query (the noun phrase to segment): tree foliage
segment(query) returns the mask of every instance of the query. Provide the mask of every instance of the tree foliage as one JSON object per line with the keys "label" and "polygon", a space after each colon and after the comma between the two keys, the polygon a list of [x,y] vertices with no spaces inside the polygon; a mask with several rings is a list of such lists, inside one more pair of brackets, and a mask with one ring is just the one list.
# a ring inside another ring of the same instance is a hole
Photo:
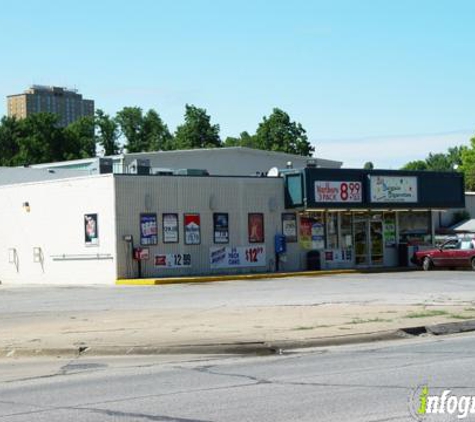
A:
{"label": "tree foliage", "polygon": [[363,167],[366,170],[373,170],[374,168],[374,164],[370,161],[368,162],[366,162]]}
{"label": "tree foliage", "polygon": [[172,136],[167,126],[156,111],[152,109],[144,114],[142,109],[138,107],[126,107],[117,113],[116,120],[120,127],[122,133],[126,140],[124,147],[129,152],[141,152],[167,150],[171,148]]}
{"label": "tree foliage", "polygon": [[463,152],[467,149],[463,145],[458,147],[453,147],[448,149],[447,153],[430,153],[425,160],[419,160],[411,161],[401,168],[407,170],[416,170],[439,171],[452,171],[456,170],[461,166],[463,159]]}
{"label": "tree foliage", "polygon": [[104,154],[106,156],[119,154],[120,147],[118,143],[119,135],[119,127],[116,121],[108,115],[101,110],[99,108],[96,112],[95,123],[97,130],[97,141],[99,145],[103,148]]}
{"label": "tree foliage", "polygon": [[263,120],[259,125],[255,135],[255,146],[260,149],[272,151],[276,151],[305,156],[311,156],[314,151],[314,147],[309,143],[305,130],[300,123],[292,121],[287,113],[278,108],[274,108],[272,114],[268,117],[264,117]]}
{"label": "tree foliage", "polygon": [[219,135],[220,129],[219,124],[211,125],[211,117],[207,114],[206,110],[192,105],[187,104],[185,114],[185,122],[176,129],[173,149],[215,148],[223,146]]}
{"label": "tree foliage", "polygon": [[220,125],[211,123],[211,118],[205,109],[188,104],[185,108],[184,122],[177,127],[173,136],[158,112],[152,109],[145,111],[138,107],[125,107],[112,116],[98,109],[94,117],[86,117],[78,120],[66,127],[60,127],[57,114],[38,113],[21,120],[4,116],[0,121],[0,165],[5,166],[24,165],[95,157],[97,151],[108,156],[118,154],[123,148],[129,152],[146,152],[151,151],[239,146],[308,156],[312,155],[314,149],[308,140],[306,132],[300,123],[291,120],[287,113],[277,108],[259,124],[255,134],[244,131],[237,137],[228,137],[223,144],[220,138]]}

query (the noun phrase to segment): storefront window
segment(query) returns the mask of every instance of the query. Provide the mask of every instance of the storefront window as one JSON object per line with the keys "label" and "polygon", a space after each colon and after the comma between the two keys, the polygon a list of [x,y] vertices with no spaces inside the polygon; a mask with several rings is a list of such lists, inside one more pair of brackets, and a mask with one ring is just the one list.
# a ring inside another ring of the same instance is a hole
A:
{"label": "storefront window", "polygon": [[328,212],[327,215],[326,226],[327,232],[326,230],[327,236],[327,249],[338,249],[338,213],[334,212]]}
{"label": "storefront window", "polygon": [[412,245],[431,244],[430,212],[426,212],[402,212],[398,213],[399,229],[399,243],[406,243]]}
{"label": "storefront window", "polygon": [[342,249],[348,249],[352,248],[353,244],[352,227],[352,222],[351,213],[341,213],[341,245]]}
{"label": "storefront window", "polygon": [[300,231],[299,238],[300,243],[303,248],[309,250],[317,250],[324,249],[325,245],[325,233],[324,216],[323,212],[308,212],[300,215],[299,222]]}

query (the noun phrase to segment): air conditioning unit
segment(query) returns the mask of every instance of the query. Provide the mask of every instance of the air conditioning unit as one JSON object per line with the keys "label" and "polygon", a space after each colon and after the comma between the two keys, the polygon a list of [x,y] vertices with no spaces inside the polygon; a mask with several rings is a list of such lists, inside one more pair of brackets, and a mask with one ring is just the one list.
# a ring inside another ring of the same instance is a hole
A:
{"label": "air conditioning unit", "polygon": [[130,174],[143,175],[150,175],[150,160],[148,159],[137,159],[132,161],[128,167],[128,173]]}
{"label": "air conditioning unit", "polygon": [[176,176],[177,175],[188,176],[209,176],[209,172],[207,170],[203,169],[179,169],[175,171]]}
{"label": "air conditioning unit", "polygon": [[99,173],[102,174],[106,174],[113,173],[113,160],[110,158],[99,158]]}

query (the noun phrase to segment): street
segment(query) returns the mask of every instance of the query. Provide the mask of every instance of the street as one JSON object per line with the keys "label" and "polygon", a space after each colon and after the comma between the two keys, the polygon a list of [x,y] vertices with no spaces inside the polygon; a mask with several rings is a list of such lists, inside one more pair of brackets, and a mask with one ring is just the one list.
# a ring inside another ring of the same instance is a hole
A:
{"label": "street", "polygon": [[295,277],[282,279],[211,283],[197,283],[161,286],[96,286],[92,285],[78,286],[26,285],[0,285],[0,318],[9,318],[16,314],[27,313],[121,310],[126,311],[139,309],[146,310],[183,308],[206,309],[221,306],[231,307],[238,306],[250,307],[260,306],[335,304],[341,303],[352,304],[377,304],[410,305],[422,303],[429,304],[437,304],[449,299],[455,302],[466,303],[475,302],[475,274],[471,271],[435,271],[431,272],[413,271],[414,272],[335,275],[315,277]]}
{"label": "street", "polygon": [[162,421],[166,422],[237,421],[338,421],[358,422],[411,421],[409,402],[415,388],[424,383],[431,388],[450,388],[454,393],[475,394],[475,385],[472,369],[475,365],[475,337],[471,334],[440,339],[418,339],[402,342],[310,350],[268,357],[241,357],[179,358],[175,357],[83,358],[71,361],[5,361],[1,363],[0,408],[0,420],[5,422],[36,421]]}

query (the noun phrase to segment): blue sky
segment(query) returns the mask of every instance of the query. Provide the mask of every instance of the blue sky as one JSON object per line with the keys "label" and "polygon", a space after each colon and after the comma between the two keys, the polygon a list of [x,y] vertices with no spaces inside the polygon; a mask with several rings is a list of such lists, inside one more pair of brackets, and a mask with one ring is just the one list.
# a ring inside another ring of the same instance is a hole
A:
{"label": "blue sky", "polygon": [[214,122],[220,124],[222,137],[234,136],[245,130],[253,133],[264,115],[268,115],[274,106],[282,108],[306,128],[318,156],[343,160],[347,166],[360,166],[371,159],[378,167],[396,168],[412,159],[424,158],[430,151],[443,151],[449,146],[467,142],[475,131],[475,24],[475,2],[470,0],[407,0],[389,1],[378,0],[286,1],[242,0],[238,2],[202,0],[138,0],[123,3],[109,0],[72,2],[27,0],[2,4],[0,31],[0,96],[21,92],[32,83],[77,87],[85,97],[95,99],[97,107],[111,114],[126,105],[157,109],[172,131],[183,120],[184,104],[190,103],[207,109]]}

